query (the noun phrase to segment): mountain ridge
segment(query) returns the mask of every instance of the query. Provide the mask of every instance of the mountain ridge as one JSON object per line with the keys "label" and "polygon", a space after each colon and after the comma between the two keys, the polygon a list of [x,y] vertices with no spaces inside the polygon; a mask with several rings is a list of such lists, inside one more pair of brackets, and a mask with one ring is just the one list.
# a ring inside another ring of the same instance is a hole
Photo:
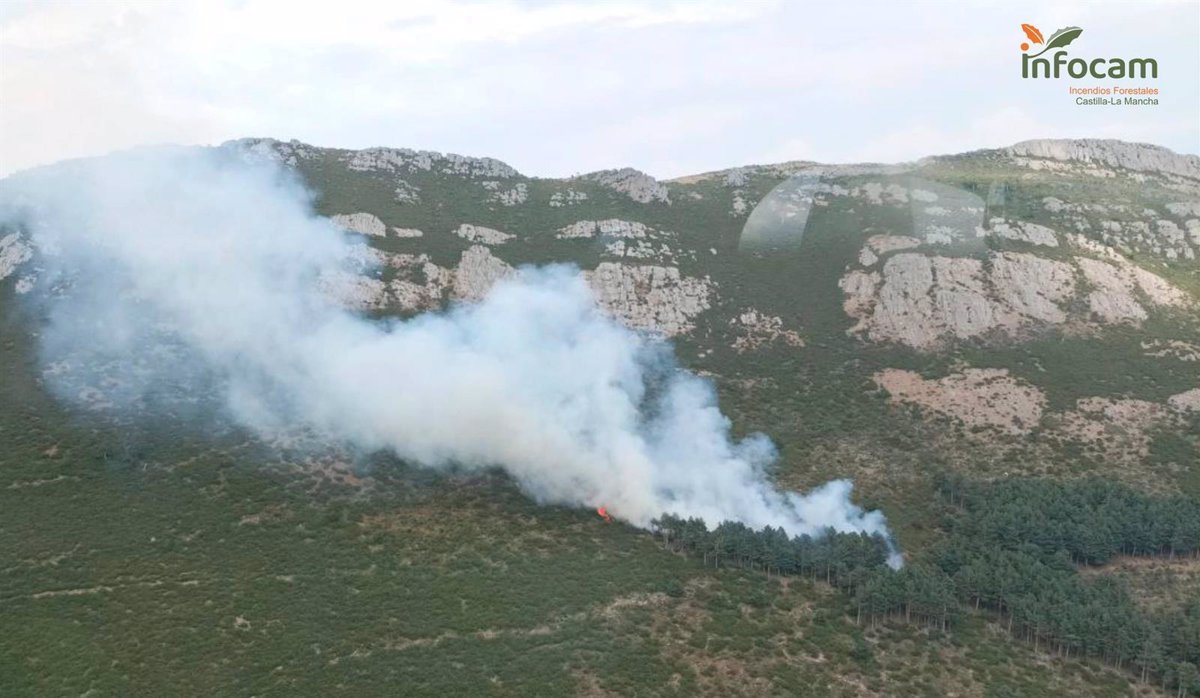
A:
{"label": "mountain ridge", "polygon": [[914,165],[925,160],[995,153],[1003,153],[1048,159],[1088,162],[1099,161],[1133,170],[1160,171],[1200,179],[1200,155],[1175,152],[1163,146],[1142,142],[1092,138],[1068,139],[1030,139],[1007,146],[925,156],[917,160],[897,163],[873,162],[835,163],[807,160],[796,160],[773,163],[752,163],[662,179],[632,167],[615,167],[564,177],[545,177],[524,174],[504,161],[486,156],[466,156],[455,153],[387,146],[375,146],[359,149],[337,148],[313,145],[295,139],[283,140],[267,137],[244,137],[223,142],[216,147],[254,147],[267,144],[303,149],[331,150],[369,154],[395,152],[419,158],[478,161],[495,167],[496,176],[505,177],[519,176],[534,179],[561,180],[578,179],[610,172],[632,171],[665,183],[693,183],[702,179],[725,176],[732,172],[756,169],[767,171],[797,172],[815,168],[844,168],[849,172],[858,167],[867,172],[873,169]]}

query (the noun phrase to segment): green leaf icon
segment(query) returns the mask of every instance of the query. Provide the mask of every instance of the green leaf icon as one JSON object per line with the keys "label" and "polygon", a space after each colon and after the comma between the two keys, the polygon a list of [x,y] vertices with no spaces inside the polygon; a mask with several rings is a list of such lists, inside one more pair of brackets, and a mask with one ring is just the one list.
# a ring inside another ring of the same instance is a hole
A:
{"label": "green leaf icon", "polygon": [[1071,43],[1080,36],[1083,30],[1079,27],[1065,27],[1054,32],[1046,43],[1045,48],[1036,55],[1040,55],[1045,52],[1053,49],[1065,47]]}

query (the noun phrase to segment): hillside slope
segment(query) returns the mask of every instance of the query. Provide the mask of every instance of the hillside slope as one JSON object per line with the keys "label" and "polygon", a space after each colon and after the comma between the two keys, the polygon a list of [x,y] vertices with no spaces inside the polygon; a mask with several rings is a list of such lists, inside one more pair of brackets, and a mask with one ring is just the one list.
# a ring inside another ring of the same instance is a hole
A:
{"label": "hillside slope", "polygon": [[[854,479],[862,505],[885,511],[910,562],[925,563],[952,531],[956,503],[942,500],[946,477],[982,483],[1032,476],[1071,481],[1095,477],[1200,507],[1200,158],[1117,141],[1040,141],[899,165],[791,163],[749,166],[664,181],[628,168],[563,179],[530,178],[498,160],[391,148],[354,151],[250,138],[219,146],[234,158],[281,163],[313,190],[315,207],[363,244],[361,269],[316,280],[341,303],[376,318],[405,317],[477,299],[520,266],[569,263],[581,268],[601,307],[630,327],[670,341],[686,366],[712,379],[738,435],[761,430],[780,448],[776,485],[803,490],[836,477]],[[535,506],[501,476],[430,475],[382,453],[352,456],[266,444],[238,430],[191,425],[183,408],[135,421],[111,408],[116,383],[80,386],[83,411],[47,395],[37,347],[42,311],[30,300],[52,290],[38,249],[23,230],[0,229],[3,370],[0,470],[0,606],[13,631],[0,642],[0,676],[19,693],[393,692],[401,684],[414,694],[753,695],[1123,695],[1158,691],[1123,668],[1056,654],[1007,634],[1002,617],[971,609],[953,631],[901,623],[861,624],[849,595],[816,579],[775,577],[670,553],[650,535],[577,511]],[[1199,595],[1193,561],[1162,564],[1171,613]],[[1087,568],[1088,577],[1126,579],[1135,565]]]}

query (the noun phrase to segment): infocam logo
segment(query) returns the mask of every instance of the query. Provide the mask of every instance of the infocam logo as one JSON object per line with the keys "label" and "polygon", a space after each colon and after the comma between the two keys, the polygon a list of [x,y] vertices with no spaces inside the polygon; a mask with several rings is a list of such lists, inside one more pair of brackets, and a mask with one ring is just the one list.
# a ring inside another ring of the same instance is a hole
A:
{"label": "infocam logo", "polygon": [[[1030,41],[1020,44],[1022,52],[1022,78],[1060,78],[1064,72],[1073,79],[1086,77],[1119,79],[1124,78],[1138,79],[1157,78],[1158,67],[1156,60],[1149,58],[1093,58],[1068,58],[1066,48],[1083,34],[1083,29],[1074,26],[1061,28],[1046,39],[1038,28],[1030,24],[1022,24],[1021,28]],[[1035,51],[1040,46],[1036,53],[1030,53],[1032,44]],[[1041,56],[1053,51],[1049,57]]]}

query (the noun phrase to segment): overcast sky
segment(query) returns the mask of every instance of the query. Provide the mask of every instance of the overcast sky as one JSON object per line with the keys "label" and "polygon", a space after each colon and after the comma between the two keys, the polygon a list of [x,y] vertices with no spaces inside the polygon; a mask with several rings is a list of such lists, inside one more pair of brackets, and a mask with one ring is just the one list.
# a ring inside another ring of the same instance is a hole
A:
{"label": "overcast sky", "polygon": [[[0,3],[0,175],[46,162],[151,143],[215,143],[242,136],[268,136],[338,147],[394,146],[494,156],[531,175],[554,176],[629,165],[663,178],[742,164],[798,159],[832,162],[905,160],[1044,137],[1106,137],[1157,143],[1181,152],[1200,153],[1200,2],[865,2],[510,2],[185,2],[4,2]],[[1158,81],[1021,80],[1021,22],[1033,23],[1047,36],[1070,24],[1084,28],[1070,55],[1090,58],[1155,57],[1161,70]],[[1162,92],[1157,107],[1087,107],[1075,105],[1067,85],[1156,85]]]}

